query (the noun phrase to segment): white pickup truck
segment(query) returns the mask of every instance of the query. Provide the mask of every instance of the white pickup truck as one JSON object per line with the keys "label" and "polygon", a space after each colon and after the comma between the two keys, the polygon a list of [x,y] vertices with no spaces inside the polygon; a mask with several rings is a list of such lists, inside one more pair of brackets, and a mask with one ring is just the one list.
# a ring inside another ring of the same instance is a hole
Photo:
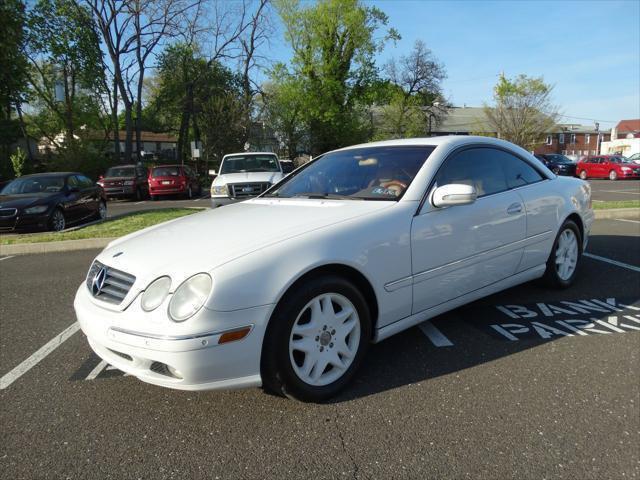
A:
{"label": "white pickup truck", "polygon": [[258,195],[274,184],[280,181],[284,176],[281,165],[276,154],[269,152],[245,152],[224,155],[218,172],[212,172],[215,177],[211,186],[211,201],[214,208],[250,198]]}

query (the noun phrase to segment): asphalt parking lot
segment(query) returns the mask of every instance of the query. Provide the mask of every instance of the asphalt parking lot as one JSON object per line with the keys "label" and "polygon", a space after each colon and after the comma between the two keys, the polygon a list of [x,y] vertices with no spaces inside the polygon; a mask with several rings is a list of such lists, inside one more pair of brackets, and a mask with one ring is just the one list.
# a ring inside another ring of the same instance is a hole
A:
{"label": "asphalt parking lot", "polygon": [[527,283],[439,317],[373,346],[355,383],[331,403],[320,405],[298,403],[265,394],[259,389],[224,392],[178,392],[148,385],[101,364],[74,326],[73,297],[96,251],[0,258],[0,422],[2,429],[0,468],[3,478],[453,478],[573,478],[578,479],[639,478],[640,470],[640,222],[631,220],[598,220],[575,285],[566,291],[552,291]]}
{"label": "asphalt parking lot", "polygon": [[592,199],[595,201],[609,201],[632,200],[640,200],[640,180],[630,179],[614,181],[602,179],[590,179],[589,182],[592,188]]}

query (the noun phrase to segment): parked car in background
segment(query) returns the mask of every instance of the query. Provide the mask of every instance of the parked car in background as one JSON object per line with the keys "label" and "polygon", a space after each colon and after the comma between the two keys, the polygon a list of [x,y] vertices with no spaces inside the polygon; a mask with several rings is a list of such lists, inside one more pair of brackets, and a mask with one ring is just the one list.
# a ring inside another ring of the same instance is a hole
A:
{"label": "parked car in background", "polygon": [[107,170],[104,175],[99,178],[97,183],[102,186],[108,198],[128,198],[136,200],[141,200],[149,195],[148,175],[148,171],[145,167],[133,165],[122,165],[112,167]]}
{"label": "parked car in background", "polygon": [[640,152],[638,153],[636,153],[626,158],[630,161],[636,164],[640,164]]}
{"label": "parked car in background", "polygon": [[563,155],[557,154],[536,154],[535,157],[539,159],[544,165],[557,175],[570,176],[576,176],[576,163],[572,162],[570,159]]}
{"label": "parked car in background", "polygon": [[181,196],[189,199],[201,195],[201,187],[196,173],[190,166],[184,165],[164,165],[152,168],[148,177],[149,191],[151,199],[155,201],[161,196],[169,195],[172,196]]}
{"label": "parked car in background", "polygon": [[213,208],[218,207],[257,196],[281,180],[284,176],[282,168],[276,154],[268,152],[244,152],[225,155],[222,160],[220,167],[211,185],[211,199]]}
{"label": "parked car in background", "polygon": [[576,163],[581,159],[581,156],[573,154],[565,155],[565,157],[571,161],[571,162]]}
{"label": "parked car in background", "polygon": [[22,176],[6,184],[0,192],[0,231],[29,230],[43,230],[61,231],[68,225],[90,219],[105,219],[107,214],[106,197],[102,188],[81,173],[71,172],[67,173],[46,173]]}
{"label": "parked car in background", "polygon": [[287,175],[288,174],[292,172],[295,168],[295,164],[292,160],[284,159],[279,159],[283,174]]}
{"label": "parked car in background", "polygon": [[576,167],[577,175],[584,180],[588,178],[607,178],[611,180],[616,180],[624,178],[640,178],[640,166],[620,155],[600,155],[598,156],[589,156],[585,157],[579,161]]}
{"label": "parked car in background", "polygon": [[387,141],[350,147],[320,155],[260,197],[185,217],[115,240],[97,256],[77,291],[73,307],[91,348],[110,365],[155,385],[192,391],[257,386],[304,401],[320,401],[335,395],[349,383],[364,360],[369,345],[421,323],[430,318],[496,292],[539,278],[552,288],[569,288],[580,271],[579,264],[594,218],[589,184],[576,178],[556,176],[524,149],[499,139],[469,136],[451,136]]}

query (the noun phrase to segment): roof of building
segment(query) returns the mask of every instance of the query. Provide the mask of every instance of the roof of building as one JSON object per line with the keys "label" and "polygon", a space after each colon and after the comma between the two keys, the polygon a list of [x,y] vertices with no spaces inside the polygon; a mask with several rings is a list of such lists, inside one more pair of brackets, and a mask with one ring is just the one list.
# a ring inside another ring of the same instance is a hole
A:
{"label": "roof of building", "polygon": [[[158,133],[147,131],[141,131],[141,141],[146,142],[154,142],[177,143],[177,137],[169,133]],[[88,133],[88,137],[95,140],[104,138],[104,132],[98,131],[93,131]],[[126,136],[126,131],[123,130],[119,131],[119,140],[123,142]],[[109,140],[114,140],[114,135],[111,130],[108,135]],[[132,140],[136,142],[136,133],[134,129],[132,133]]]}
{"label": "roof of building", "polygon": [[619,133],[625,133],[640,132],[640,119],[630,119],[626,120],[622,120],[617,124],[616,128]]}
{"label": "roof of building", "polygon": [[482,107],[451,107],[443,117],[437,121],[432,131],[438,133],[458,133],[481,132],[491,132],[492,128],[490,127],[486,116]]}

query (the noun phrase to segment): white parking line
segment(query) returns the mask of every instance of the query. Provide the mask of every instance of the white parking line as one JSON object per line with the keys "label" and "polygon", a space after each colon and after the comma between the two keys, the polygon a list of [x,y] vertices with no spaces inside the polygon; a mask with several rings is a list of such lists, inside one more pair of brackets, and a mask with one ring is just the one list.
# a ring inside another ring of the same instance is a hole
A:
{"label": "white parking line", "polygon": [[146,201],[139,201],[141,202],[136,202],[133,204],[138,205],[146,203]]}
{"label": "white parking line", "polygon": [[5,260],[16,257],[14,255],[12,256],[7,256],[0,258],[0,261]]}
{"label": "white parking line", "polygon": [[80,329],[79,322],[75,322],[68,327],[12,370],[0,378],[0,390],[7,388],[16,380],[26,373],[70,337]]}
{"label": "white parking line", "polygon": [[453,346],[453,343],[438,329],[429,321],[425,321],[418,326],[428,339],[437,347],[442,347]]}
{"label": "white parking line", "polygon": [[615,193],[629,194],[636,195],[640,195],[640,192],[635,191],[621,190],[603,190],[600,192]]}
{"label": "white parking line", "polygon": [[619,221],[633,223],[640,224],[640,221],[636,220],[624,219],[615,219],[613,220]]}
{"label": "white parking line", "polygon": [[108,365],[106,361],[102,360],[89,374],[86,378],[86,380],[92,380],[96,378]]}
{"label": "white parking line", "polygon": [[586,257],[604,262],[617,266],[631,270],[636,272],[640,272],[640,267],[621,262],[585,252],[582,254]]}

